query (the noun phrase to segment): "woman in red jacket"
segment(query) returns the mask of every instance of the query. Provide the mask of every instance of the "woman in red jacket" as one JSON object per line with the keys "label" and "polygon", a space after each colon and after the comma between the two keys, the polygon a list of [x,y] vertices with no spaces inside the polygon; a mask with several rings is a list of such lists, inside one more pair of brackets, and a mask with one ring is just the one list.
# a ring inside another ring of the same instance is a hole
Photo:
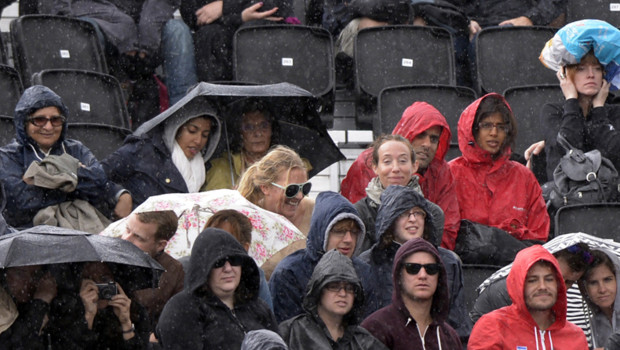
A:
{"label": "woman in red jacket", "polygon": [[461,218],[502,229],[519,240],[534,240],[547,242],[550,221],[540,187],[533,173],[527,168],[519,163],[509,160],[511,152],[510,146],[516,138],[516,122],[509,105],[501,95],[492,93],[480,98],[467,107],[461,115],[458,126],[459,148],[463,154],[449,163],[454,178]]}

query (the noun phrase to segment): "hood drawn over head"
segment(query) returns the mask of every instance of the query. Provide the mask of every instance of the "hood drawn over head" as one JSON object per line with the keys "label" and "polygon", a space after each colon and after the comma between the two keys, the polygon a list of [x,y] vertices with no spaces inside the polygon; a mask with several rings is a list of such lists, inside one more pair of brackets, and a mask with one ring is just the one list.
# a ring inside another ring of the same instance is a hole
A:
{"label": "hood drawn over head", "polygon": [[428,202],[421,194],[409,187],[397,185],[391,185],[381,194],[381,204],[378,210],[375,225],[375,241],[379,241],[388,228],[396,221],[400,215],[408,211],[414,207],[419,207],[426,212],[425,225],[425,233],[428,233],[427,240],[435,246],[440,246],[443,233],[443,228],[434,227],[433,222],[433,216],[429,209]]}
{"label": "hood drawn over head", "polygon": [[303,308],[308,312],[316,316],[318,304],[320,303],[323,288],[329,283],[334,282],[347,282],[357,286],[356,291],[353,308],[343,319],[347,325],[359,324],[363,316],[364,295],[362,286],[360,280],[357,275],[351,259],[345,256],[334,249],[325,253],[316,266],[306,288],[306,292],[303,302]]}
{"label": "hood drawn over head", "polygon": [[566,322],[567,306],[566,287],[559,266],[555,257],[546,249],[540,245],[535,245],[520,251],[516,256],[509,274],[507,278],[507,289],[510,297],[514,305],[523,319],[535,324],[526,305],[524,297],[524,289],[526,277],[528,272],[533,265],[542,260],[551,264],[554,271],[557,284],[557,298],[556,302],[552,308],[555,316],[555,321],[549,329],[562,328]]}
{"label": "hood drawn over head", "polygon": [[432,255],[441,266],[439,274],[437,289],[434,295],[431,310],[431,316],[435,322],[441,322],[447,320],[449,312],[449,291],[447,283],[447,274],[443,263],[436,248],[433,245],[422,238],[415,238],[408,241],[400,247],[395,256],[392,273],[393,285],[392,303],[396,305],[401,310],[405,308],[402,299],[400,284],[400,280],[403,269],[404,260],[413,253],[420,252],[426,252]]}
{"label": "hood drawn over head", "polygon": [[[47,87],[40,85],[34,85],[25,90],[18,102],[15,108],[14,117],[14,124],[16,132],[16,139],[21,145],[25,145],[29,143],[33,145],[38,145],[32,138],[27,135],[26,129],[26,125],[28,117],[41,108],[56,106],[62,115],[68,118],[68,109],[62,101],[61,97]],[[65,122],[57,144],[65,140],[67,132],[67,123]]]}
{"label": "hood drawn over head", "polygon": [[392,133],[400,135],[412,142],[416,136],[434,126],[440,126],[442,129],[438,146],[437,151],[433,160],[444,160],[446,153],[448,152],[451,138],[451,131],[445,117],[433,106],[425,102],[415,102],[404,111],[400,120],[395,127]]}
{"label": "hood drawn over head", "polygon": [[361,231],[357,238],[354,256],[358,255],[362,247],[366,229],[356,209],[348,200],[338,193],[330,191],[320,192],[316,199],[314,209],[311,220],[311,224],[308,235],[306,247],[306,254],[314,261],[318,261],[324,253],[326,249],[328,234],[332,227],[341,220],[348,219],[354,220],[358,225]]}
{"label": "hood drawn over head", "polygon": [[[462,113],[459,119],[458,126],[458,138],[459,148],[464,158],[471,162],[487,162],[492,159],[490,153],[482,149],[476,142],[473,132],[473,126],[480,103],[487,98],[499,98],[511,110],[510,106],[502,95],[495,93],[490,93],[479,98],[470,104]],[[503,153],[499,159],[508,159],[511,154],[511,147],[509,145],[504,148]]]}
{"label": "hood drawn over head", "polygon": [[260,329],[258,330],[254,330],[247,332],[241,345],[241,350],[288,350],[288,346],[284,341],[278,334],[273,331],[266,329]]}
{"label": "hood drawn over head", "polygon": [[222,258],[234,256],[240,256],[244,259],[241,268],[241,274],[240,283],[235,292],[235,298],[236,302],[241,302],[254,299],[258,296],[258,291],[260,282],[259,271],[255,262],[247,253],[241,244],[229,233],[223,230],[215,228],[208,228],[199,234],[193,244],[189,262],[189,267],[185,274],[185,284],[184,288],[194,294],[200,291],[204,285],[208,283],[209,275],[215,263]]}

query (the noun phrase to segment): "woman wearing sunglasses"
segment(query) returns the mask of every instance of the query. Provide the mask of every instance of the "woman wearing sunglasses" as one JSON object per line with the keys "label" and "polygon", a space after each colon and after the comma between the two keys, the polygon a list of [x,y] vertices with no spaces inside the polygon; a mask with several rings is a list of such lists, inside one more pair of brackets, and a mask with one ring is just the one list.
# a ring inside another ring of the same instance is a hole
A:
{"label": "woman wearing sunglasses", "polygon": [[362,322],[362,326],[366,329],[390,349],[434,350],[443,349],[459,350],[463,348],[457,332],[446,322],[450,307],[446,271],[438,252],[433,245],[420,237],[408,241],[398,249],[394,261],[392,273],[393,292],[391,304],[373,313]]}
{"label": "woman wearing sunglasses", "polygon": [[277,332],[277,323],[273,314],[267,305],[258,297],[259,285],[259,273],[257,265],[235,238],[227,232],[217,228],[208,228],[198,236],[193,245],[185,280],[184,290],[170,299],[164,308],[158,324],[156,334],[164,349],[239,349],[247,332],[258,329],[267,329]]}
{"label": "woman wearing sunglasses", "polygon": [[[6,194],[6,206],[3,214],[9,225],[21,228],[30,227],[36,224],[32,221],[41,209],[81,200],[83,213],[95,209],[111,217],[110,208],[114,208],[114,214],[119,217],[127,216],[131,209],[131,195],[122,192],[122,187],[109,183],[101,165],[89,149],[80,142],[68,138],[67,118],[68,110],[60,97],[47,87],[36,85],[25,90],[15,108],[14,121],[16,136],[14,140],[0,149],[1,178]],[[48,164],[56,166],[60,174],[56,176],[48,171],[49,177],[43,182],[38,180],[46,175],[40,172],[32,180],[24,178],[26,170],[44,160]],[[108,221],[99,219],[102,226],[96,233],[106,227]],[[48,224],[53,224],[56,217],[44,221]],[[94,220],[91,227],[96,227]]]}

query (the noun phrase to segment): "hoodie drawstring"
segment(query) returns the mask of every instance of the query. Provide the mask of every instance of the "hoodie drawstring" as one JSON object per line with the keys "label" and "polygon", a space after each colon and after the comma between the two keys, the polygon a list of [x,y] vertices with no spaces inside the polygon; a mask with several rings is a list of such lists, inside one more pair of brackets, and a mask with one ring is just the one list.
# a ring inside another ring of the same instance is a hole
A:
{"label": "hoodie drawstring", "polygon": [[[39,156],[38,152],[34,146],[30,143],[27,144],[32,148],[32,149],[36,157],[41,161],[44,160]],[[61,144],[62,149],[65,154],[67,153],[64,143],[63,141]],[[50,149],[47,153],[43,152],[46,158],[47,157],[51,151],[51,147]]]}
{"label": "hoodie drawstring", "polygon": [[[535,338],[536,342],[536,349],[539,350],[546,350],[546,347],[544,339],[545,334],[548,334],[548,336],[550,343],[550,350],[554,349],[551,335],[551,331],[537,330],[537,327],[534,327]],[[539,340],[538,335],[540,332],[540,343],[542,347],[539,347]]]}
{"label": "hoodie drawstring", "polygon": [[[428,330],[428,326],[426,329],[423,335],[422,332],[421,334],[418,323],[417,325],[416,323],[416,328],[418,331],[422,344],[422,348],[425,350],[425,340],[424,335],[425,337],[426,330]],[[442,350],[440,333],[439,330],[440,327],[438,325],[436,328],[436,333],[437,343],[439,347],[439,350]],[[410,323],[411,319],[412,318],[408,318],[407,322],[405,326],[405,327]]]}

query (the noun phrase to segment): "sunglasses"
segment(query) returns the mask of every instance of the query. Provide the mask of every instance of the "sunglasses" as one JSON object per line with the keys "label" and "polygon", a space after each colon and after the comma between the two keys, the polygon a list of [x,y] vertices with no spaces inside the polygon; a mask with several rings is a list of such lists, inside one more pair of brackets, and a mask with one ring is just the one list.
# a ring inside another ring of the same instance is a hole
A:
{"label": "sunglasses", "polygon": [[325,289],[331,292],[338,293],[342,290],[344,289],[347,294],[355,294],[357,290],[356,286],[350,283],[344,282],[331,282],[331,283],[326,284]]}
{"label": "sunglasses", "polygon": [[406,263],[405,262],[404,267],[407,273],[411,275],[415,275],[419,273],[423,266],[427,274],[431,275],[435,275],[439,273],[441,268],[440,264],[436,263],[426,264],[410,263]]}
{"label": "sunglasses", "polygon": [[65,117],[60,115],[58,116],[47,117],[43,116],[38,116],[30,117],[27,121],[34,125],[38,127],[42,127],[44,126],[49,122],[51,122],[52,126],[57,127],[62,125],[65,121]]}
{"label": "sunglasses", "polygon": [[241,256],[228,256],[219,260],[214,263],[213,268],[219,268],[223,267],[226,263],[227,262],[229,262],[231,266],[241,266],[243,262],[243,257]]}
{"label": "sunglasses", "polygon": [[290,184],[285,187],[273,182],[271,182],[272,185],[284,190],[285,190],[285,194],[287,198],[291,198],[295,197],[298,193],[300,190],[304,196],[308,195],[311,189],[312,185],[312,183],[308,182],[300,184]]}

